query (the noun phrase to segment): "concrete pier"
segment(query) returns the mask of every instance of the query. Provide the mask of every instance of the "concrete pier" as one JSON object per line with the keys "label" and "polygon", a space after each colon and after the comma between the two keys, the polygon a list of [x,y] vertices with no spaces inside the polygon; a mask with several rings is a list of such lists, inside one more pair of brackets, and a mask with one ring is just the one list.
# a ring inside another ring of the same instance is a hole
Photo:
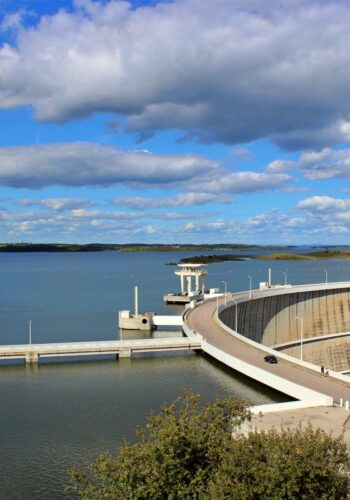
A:
{"label": "concrete pier", "polygon": [[39,356],[37,352],[27,352],[25,355],[25,359],[26,363],[37,363],[38,361]]}

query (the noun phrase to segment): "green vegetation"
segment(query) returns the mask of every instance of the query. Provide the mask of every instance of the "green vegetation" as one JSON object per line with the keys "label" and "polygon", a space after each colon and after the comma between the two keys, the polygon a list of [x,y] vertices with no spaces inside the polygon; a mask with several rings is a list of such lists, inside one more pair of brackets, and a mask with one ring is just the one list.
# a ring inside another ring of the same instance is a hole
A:
{"label": "green vegetation", "polygon": [[21,252],[92,252],[110,250],[118,250],[119,248],[114,245],[90,244],[85,245],[73,244],[43,244],[18,243],[14,244],[0,244],[0,252],[18,253]]}
{"label": "green vegetation", "polygon": [[138,443],[124,445],[115,458],[109,455],[100,455],[87,471],[78,469],[71,472],[72,488],[83,500],[148,499],[289,499],[301,498],[308,499],[344,499],[349,497],[350,489],[349,471],[350,461],[345,445],[340,438],[334,439],[322,431],[310,428],[243,434],[239,432],[239,425],[250,417],[247,405],[230,397],[201,407],[198,395],[185,391],[184,396],[169,406],[163,408],[159,415],[151,415],[145,428],[138,431]]}
{"label": "green vegetation", "polygon": [[260,255],[256,255],[251,258],[257,259],[270,260],[312,260],[334,258],[341,258],[343,259],[350,258],[350,251],[346,250],[345,251],[341,251],[325,249],[325,250],[314,252],[297,254],[289,253],[277,253]]}
{"label": "green vegetation", "polygon": [[227,261],[238,261],[243,260],[243,256],[228,254],[224,255],[203,255],[186,258],[181,258],[180,261],[182,263],[200,263],[198,264],[213,263]]}
{"label": "green vegetation", "polygon": [[107,250],[125,252],[178,252],[201,251],[208,251],[213,250],[217,251],[238,250],[257,250],[262,248],[267,249],[272,249],[275,247],[260,247],[256,245],[225,244],[207,245],[170,245],[134,243],[124,245],[120,245],[112,243],[92,243],[85,245],[62,243],[0,243],[0,252],[102,252]]}
{"label": "green vegetation", "polygon": [[82,245],[78,244],[59,244],[55,243],[49,244],[40,243],[36,244],[32,243],[15,243],[11,244],[0,244],[0,252],[10,252],[14,253],[23,252],[89,252],[110,251],[133,252],[160,252],[219,251],[249,251],[274,250],[278,249],[280,253],[258,254],[249,255],[239,254],[220,254],[200,255],[187,258],[182,258],[179,262],[186,263],[209,263],[229,261],[237,261],[248,258],[267,260],[311,260],[327,258],[350,258],[350,250],[346,249],[342,251],[326,249],[321,251],[300,254],[284,252],[282,254],[281,250],[287,250],[292,247],[283,247],[231,244],[192,245],[188,244],[181,245],[175,244],[127,244],[123,245],[117,244],[103,244],[95,243]]}
{"label": "green vegetation", "polygon": [[217,251],[238,250],[251,250],[264,248],[265,249],[272,249],[275,247],[261,247],[254,245],[226,244],[201,245],[181,244],[119,244],[98,244],[96,243],[83,245],[77,244],[60,244],[54,243],[50,244],[44,243],[32,244],[34,243],[25,243],[0,244],[0,252],[85,252],[108,251],[137,252],[162,252],[185,251],[208,251],[213,250]]}
{"label": "green vegetation", "polygon": [[253,259],[268,260],[315,260],[318,258],[310,254],[304,254],[282,253],[274,253],[272,254],[256,255],[252,257]]}
{"label": "green vegetation", "polygon": [[306,253],[275,253],[244,255],[235,254],[211,255],[202,255],[179,259],[181,263],[199,263],[203,264],[228,261],[236,261],[245,259],[274,260],[313,260],[331,258],[340,258],[345,259],[350,258],[350,250],[346,250],[342,251],[325,249],[326,250]]}
{"label": "green vegetation", "polygon": [[309,255],[311,255],[315,258],[350,258],[350,250],[343,250],[341,251],[333,250],[326,249],[321,251],[315,252],[313,252]]}

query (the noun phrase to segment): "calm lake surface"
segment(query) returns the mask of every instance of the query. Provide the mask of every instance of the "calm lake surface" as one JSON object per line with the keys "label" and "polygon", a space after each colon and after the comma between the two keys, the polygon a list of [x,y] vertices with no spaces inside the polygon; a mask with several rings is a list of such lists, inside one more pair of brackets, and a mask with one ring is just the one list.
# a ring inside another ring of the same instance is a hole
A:
{"label": "calm lake surface", "polygon": [[[192,353],[138,355],[132,359],[79,360],[73,361],[41,360],[38,366],[26,366],[22,363],[0,362],[0,499],[64,499],[64,489],[68,482],[67,471],[75,465],[87,465],[99,452],[116,451],[124,438],[133,439],[135,426],[144,424],[151,409],[157,411],[162,404],[171,402],[186,388],[190,388],[207,400],[230,393],[256,404],[284,400],[283,396],[232,371],[204,356]],[[176,306],[166,306],[162,299],[164,292],[179,291],[178,278],[174,276],[175,268],[165,264],[190,256],[192,252],[136,253],[102,252],[73,254],[55,253],[0,254],[0,344],[28,343],[28,322],[32,319],[32,342],[47,342],[119,339],[115,313],[121,309],[133,309],[133,285],[139,285],[140,311],[155,311],[159,314],[179,314],[182,309]],[[294,284],[323,282],[328,270],[328,281],[350,280],[350,261],[333,259],[318,261],[249,261],[209,264],[206,287],[223,287],[223,279],[231,291],[247,289],[249,285],[248,275],[253,277],[253,287],[258,287],[259,281],[267,281],[268,268],[273,267],[273,282],[284,282],[283,272],[287,272],[288,281]],[[168,335],[158,331],[153,335]]]}

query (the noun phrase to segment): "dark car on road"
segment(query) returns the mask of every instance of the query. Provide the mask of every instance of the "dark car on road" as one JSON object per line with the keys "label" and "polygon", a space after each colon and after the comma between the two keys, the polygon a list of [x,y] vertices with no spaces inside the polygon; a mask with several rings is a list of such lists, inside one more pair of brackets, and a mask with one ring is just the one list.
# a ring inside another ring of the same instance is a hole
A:
{"label": "dark car on road", "polygon": [[274,364],[278,363],[278,362],[277,358],[273,355],[266,355],[264,358],[265,362],[272,364]]}

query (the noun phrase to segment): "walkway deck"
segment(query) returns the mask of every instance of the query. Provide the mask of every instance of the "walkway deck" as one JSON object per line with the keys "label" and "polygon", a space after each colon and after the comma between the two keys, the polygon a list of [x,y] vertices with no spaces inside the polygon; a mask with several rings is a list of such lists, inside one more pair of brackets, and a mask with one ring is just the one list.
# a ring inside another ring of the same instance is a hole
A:
{"label": "walkway deck", "polygon": [[172,337],[174,338],[144,339],[113,341],[70,342],[60,343],[30,344],[16,345],[6,345],[0,346],[0,359],[17,359],[23,358],[28,362],[37,362],[39,357],[68,356],[93,355],[114,354],[120,357],[130,357],[133,352],[147,352],[168,351],[192,349],[201,349],[200,340],[195,337]]}

